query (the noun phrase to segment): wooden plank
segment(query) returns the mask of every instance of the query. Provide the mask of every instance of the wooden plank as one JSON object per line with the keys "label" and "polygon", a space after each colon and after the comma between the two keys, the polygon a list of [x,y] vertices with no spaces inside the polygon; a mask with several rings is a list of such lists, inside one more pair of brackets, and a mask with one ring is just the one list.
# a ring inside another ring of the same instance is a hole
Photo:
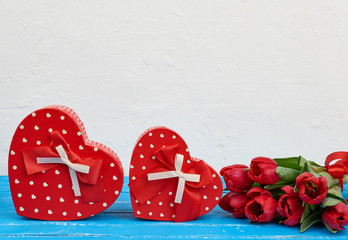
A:
{"label": "wooden plank", "polygon": [[[210,238],[213,239],[251,239],[249,238],[261,239],[348,239],[348,234],[344,231],[336,234],[332,234],[325,229],[323,225],[315,226],[302,234],[299,233],[299,227],[289,227],[273,223],[265,224],[249,224],[247,219],[236,219],[226,212],[217,207],[209,213],[199,218],[198,220],[184,223],[162,222],[137,219],[133,216],[129,194],[129,190],[126,184],[116,203],[102,213],[87,219],[76,221],[42,221],[29,219],[18,216],[15,212],[11,197],[7,180],[7,176],[0,176],[0,237],[36,238],[45,239],[51,239],[54,237],[68,237],[73,239],[84,238],[115,239],[115,238],[152,239],[185,239],[189,238],[202,239]],[[348,192],[344,190],[344,196],[348,198]]]}

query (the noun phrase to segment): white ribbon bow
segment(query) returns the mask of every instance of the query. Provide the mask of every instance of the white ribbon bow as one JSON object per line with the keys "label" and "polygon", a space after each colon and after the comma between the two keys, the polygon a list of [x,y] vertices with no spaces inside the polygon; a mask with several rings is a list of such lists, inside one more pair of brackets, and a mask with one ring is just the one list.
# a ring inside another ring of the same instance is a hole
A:
{"label": "white ribbon bow", "polygon": [[89,172],[90,167],[86,165],[73,163],[68,159],[68,156],[62,145],[60,145],[56,147],[56,149],[60,157],[61,158],[45,158],[39,157],[36,159],[38,164],[44,164],[51,163],[64,164],[68,166],[71,179],[72,183],[72,187],[75,196],[81,196],[80,188],[78,183],[78,179],[75,171],[83,173],[88,174]]}
{"label": "white ribbon bow", "polygon": [[156,180],[172,178],[179,177],[177,189],[174,202],[180,204],[182,200],[184,190],[185,186],[185,181],[194,182],[199,182],[200,180],[200,175],[198,174],[190,174],[184,173],[181,171],[184,159],[184,156],[181,154],[176,154],[175,157],[175,163],[174,161],[176,171],[168,171],[148,174],[148,179],[149,181]]}

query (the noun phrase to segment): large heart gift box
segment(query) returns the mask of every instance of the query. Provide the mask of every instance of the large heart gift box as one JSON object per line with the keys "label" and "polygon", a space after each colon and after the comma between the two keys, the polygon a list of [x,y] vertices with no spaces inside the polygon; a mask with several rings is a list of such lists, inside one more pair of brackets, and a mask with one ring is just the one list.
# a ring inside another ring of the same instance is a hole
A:
{"label": "large heart gift box", "polygon": [[131,200],[134,216],[139,218],[155,220],[182,222],[198,219],[198,217],[207,213],[217,205],[221,197],[223,189],[221,179],[216,171],[202,160],[191,157],[187,146],[184,140],[174,131],[164,127],[154,127],[142,134],[135,146],[132,156],[129,175],[129,183]]}
{"label": "large heart gift box", "polygon": [[26,217],[44,220],[72,220],[85,218],[101,212],[113,204],[121,192],[123,184],[123,170],[119,158],[111,149],[101,144],[88,139],[82,122],[73,110],[63,106],[57,105],[40,109],[27,116],[18,126],[12,140],[9,156],[9,179],[12,197],[17,214]]}

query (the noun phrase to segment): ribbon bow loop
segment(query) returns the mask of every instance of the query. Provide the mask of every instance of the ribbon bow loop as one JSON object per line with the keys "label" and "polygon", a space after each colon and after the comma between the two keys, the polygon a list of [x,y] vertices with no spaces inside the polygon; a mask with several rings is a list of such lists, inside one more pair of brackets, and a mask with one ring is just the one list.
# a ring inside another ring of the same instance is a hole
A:
{"label": "ribbon bow loop", "polygon": [[102,163],[101,159],[95,157],[89,158],[81,158],[71,150],[63,137],[56,131],[50,134],[51,138],[50,146],[43,146],[26,149],[22,151],[23,158],[26,170],[28,175],[34,174],[40,172],[54,168],[62,164],[66,165],[68,167],[73,190],[76,197],[81,196],[83,201],[90,202],[94,202],[101,201],[105,198],[102,183],[99,177]]}
{"label": "ribbon bow loop", "polygon": [[[66,154],[62,156],[58,153],[63,161],[67,157],[72,164],[68,167],[72,166],[72,170],[73,168],[77,173],[79,180],[85,183],[90,184],[96,184],[98,180],[101,167],[102,163],[101,159],[94,157],[90,157],[81,159],[75,152],[71,151],[69,146],[61,135],[55,130],[51,135],[51,143],[52,147],[58,150],[57,148],[62,148],[66,150]],[[88,167],[94,171],[87,171],[87,167]],[[85,164],[85,167],[80,166]]]}
{"label": "ribbon bow loop", "polygon": [[339,152],[335,152],[328,155],[325,162],[325,166],[328,170],[328,173],[333,177],[339,180],[341,187],[342,191],[343,189],[343,177],[348,174],[348,152],[344,152],[343,151]]}
{"label": "ribbon bow loop", "polygon": [[[179,144],[174,144],[176,145],[167,146],[159,148],[159,149],[153,153],[156,157],[163,165],[157,169],[151,172],[160,172],[169,170],[173,170],[177,171],[177,176],[182,174],[180,173],[184,171],[184,172],[188,174],[199,174],[205,178],[201,177],[199,181],[187,181],[186,184],[194,188],[200,188],[207,185],[214,181],[210,175],[210,171],[207,166],[204,162],[198,159],[192,158],[187,160],[195,160],[188,166],[183,166],[184,159],[175,162],[176,156],[179,152]],[[178,169],[183,171],[178,171]],[[184,154],[179,154],[182,155]]]}
{"label": "ribbon bow loop", "polygon": [[192,174],[184,173],[181,171],[184,159],[184,155],[176,153],[174,160],[175,171],[166,171],[162,172],[150,173],[148,175],[148,180],[150,181],[163,179],[179,177],[178,182],[177,189],[174,202],[180,204],[182,200],[184,192],[185,187],[185,183],[186,181],[193,182],[200,182],[200,175],[198,174]]}
{"label": "ribbon bow loop", "polygon": [[169,170],[174,170],[175,168],[175,159],[176,155],[179,151],[179,145],[177,144],[173,145],[160,148],[156,151],[155,150],[154,154],[156,157],[164,166],[166,168]]}

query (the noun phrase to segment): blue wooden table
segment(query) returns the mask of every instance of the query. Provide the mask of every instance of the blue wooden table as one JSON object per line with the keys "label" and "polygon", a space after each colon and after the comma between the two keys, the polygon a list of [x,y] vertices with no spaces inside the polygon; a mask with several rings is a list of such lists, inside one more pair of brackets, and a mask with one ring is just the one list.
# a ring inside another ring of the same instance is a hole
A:
{"label": "blue wooden table", "polygon": [[[324,226],[320,224],[311,228],[301,235],[299,232],[299,227],[289,227],[273,223],[263,224],[249,224],[249,221],[245,219],[236,219],[230,214],[222,210],[217,206],[214,210],[195,221],[180,223],[151,221],[147,220],[138,219],[133,216],[129,195],[128,182],[127,177],[125,180],[125,185],[122,192],[116,202],[109,208],[105,211],[93,217],[83,220],[63,222],[57,221],[44,221],[28,219],[17,215],[12,202],[10,192],[7,176],[0,176],[0,194],[1,199],[0,212],[0,238],[9,237],[51,239],[54,237],[81,238],[116,239],[121,238],[144,239],[184,239],[188,238],[201,239],[205,238],[214,239],[248,239],[252,238],[259,239],[348,239],[348,230],[333,234],[326,230]],[[348,191],[344,191],[344,197],[348,199]]]}

